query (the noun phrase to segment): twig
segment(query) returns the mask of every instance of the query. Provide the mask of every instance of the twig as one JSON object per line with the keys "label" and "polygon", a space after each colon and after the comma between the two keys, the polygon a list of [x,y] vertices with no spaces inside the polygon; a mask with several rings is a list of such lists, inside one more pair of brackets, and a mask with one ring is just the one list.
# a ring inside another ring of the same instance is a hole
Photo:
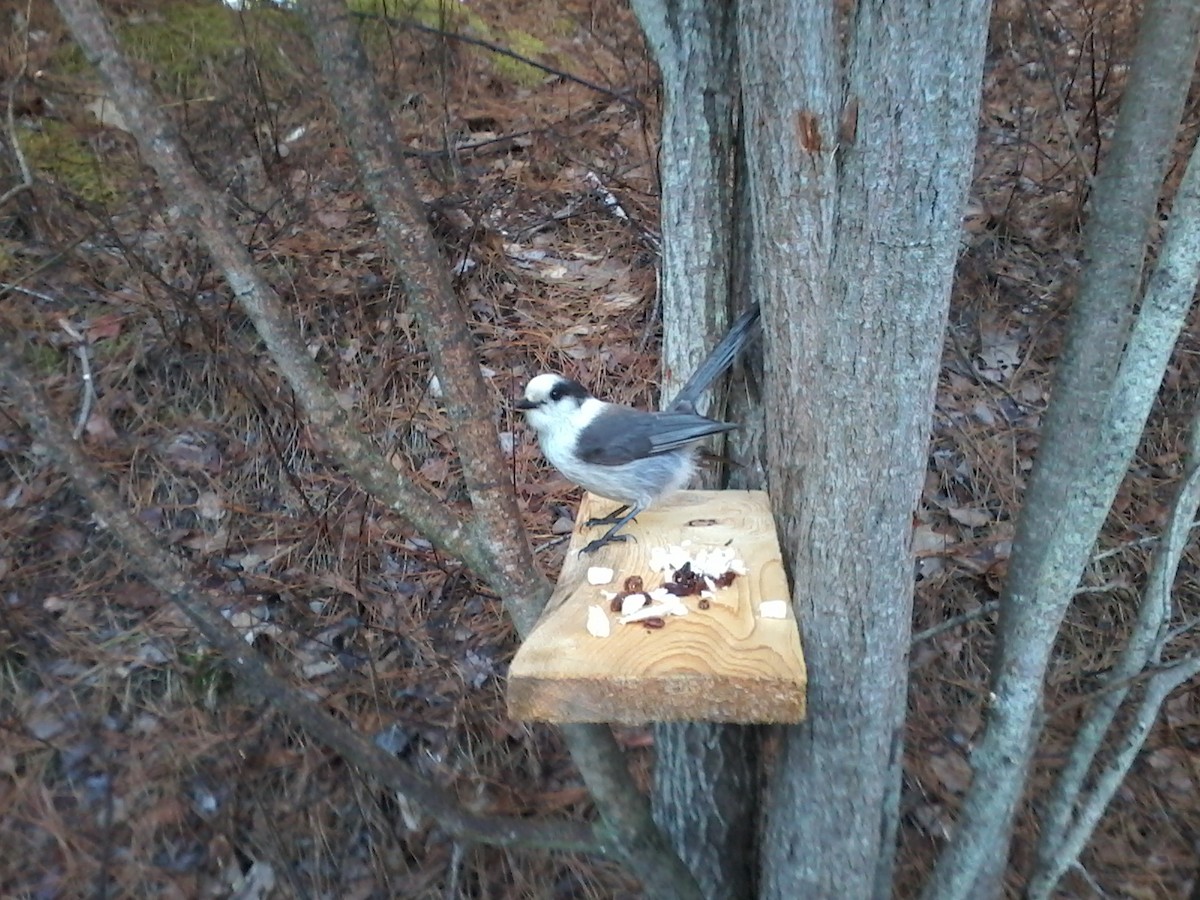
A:
{"label": "twig", "polygon": [[104,77],[120,113],[158,177],[176,221],[201,240],[233,291],[305,412],[309,426],[347,472],[366,491],[413,524],[441,550],[463,561],[504,594],[517,595],[520,583],[508,572],[500,572],[475,536],[473,527],[390,465],[350,421],[323,374],[309,356],[293,316],[258,271],[243,241],[234,234],[220,197],[185,159],[178,134],[143,81],[135,75],[95,0],[56,0],[56,5],[84,53]]}
{"label": "twig", "polygon": [[999,610],[1001,601],[994,600],[986,603],[973,610],[954,616],[913,635],[911,641],[912,645],[934,638],[947,631]]}
{"label": "twig", "polygon": [[0,298],[6,293],[19,293],[47,302],[57,302],[57,298],[51,296],[19,285],[0,282]]}
{"label": "twig", "polygon": [[90,346],[86,337],[78,331],[65,318],[59,317],[58,324],[73,339],[76,354],[80,361],[81,367],[82,394],[80,406],[72,436],[74,440],[78,441],[89,419],[95,397],[94,381],[90,363]]}
{"label": "twig", "polygon": [[1086,868],[1081,863],[1077,862],[1072,865],[1073,871],[1077,872],[1088,884],[1089,886],[1101,900],[1106,900],[1109,896]]}
{"label": "twig", "polygon": [[[1099,688],[1084,695],[1074,697],[1057,705],[1045,715],[1047,721],[1061,717],[1081,707],[1087,706],[1102,698],[1107,699],[1120,692],[1123,698],[1133,686],[1151,683],[1155,677],[1173,672],[1181,666],[1189,665],[1193,657],[1188,656],[1178,660],[1160,665],[1153,665],[1128,677],[1118,679],[1113,677],[1113,670],[1107,671],[1105,684]],[[1082,730],[1077,735],[1077,740]]]}
{"label": "twig", "polygon": [[21,176],[21,182],[0,196],[0,207],[20,192],[30,189],[34,182],[28,163],[20,144],[17,133],[14,110],[16,89],[26,75],[28,60],[29,38],[29,28],[32,0],[28,1],[24,24],[24,46],[19,67],[11,82],[7,98],[6,125],[12,147],[13,154],[16,159]]}
{"label": "twig", "polygon": [[[1029,895],[1034,898],[1048,897],[1069,865],[1075,861],[1141,747],[1167,693],[1200,668],[1200,658],[1187,658],[1164,667],[1158,664],[1171,637],[1172,588],[1200,502],[1200,415],[1195,415],[1191,424],[1188,445],[1188,469],[1175,497],[1169,522],[1154,555],[1134,630],[1078,734],[1046,804],[1037,851],[1037,865],[1030,881]],[[1114,734],[1113,723],[1134,682],[1145,679],[1149,680],[1132,724]],[[1102,747],[1115,745],[1121,748],[1109,762],[1102,775],[1093,780],[1089,791],[1084,787]],[[1080,698],[1072,707],[1091,698]]]}
{"label": "twig", "polygon": [[[1162,535],[1151,535],[1121,543],[1117,546],[1093,555],[1091,562],[1095,563],[1112,557],[1138,547],[1142,547],[1157,543],[1161,540]],[[1189,531],[1194,530],[1200,526],[1200,520],[1195,520],[1188,527]]]}
{"label": "twig", "polygon": [[1095,176],[1085,161],[1076,131],[1068,117],[1064,98],[1054,75],[1046,49],[1043,31],[1036,17],[1034,8],[1031,0],[1025,0],[1027,18],[1032,28],[1045,77],[1050,87],[1058,108],[1059,114],[1071,148],[1073,157],[1078,164],[1089,189],[1093,190],[1095,186]]}
{"label": "twig", "polygon": [[1081,801],[1068,830],[1047,858],[1039,858],[1038,867],[1030,881],[1026,896],[1036,900],[1049,897],[1064,871],[1075,862],[1093,833],[1109,803],[1120,787],[1141,750],[1159,714],[1161,706],[1173,690],[1200,673],[1200,657],[1195,657],[1163,670],[1151,678],[1130,722],[1120,736],[1116,751],[1109,762],[1094,779],[1090,793]]}
{"label": "twig", "polygon": [[662,244],[660,236],[642,224],[634,222],[615,195],[604,184],[601,178],[594,171],[588,170],[583,178],[604,207],[606,211],[619,220],[636,228],[642,241],[656,254],[661,254]]}
{"label": "twig", "polygon": [[411,19],[402,19],[383,15],[376,13],[352,11],[351,15],[363,19],[380,20],[399,27],[478,47],[493,53],[507,57],[567,81],[573,82],[596,92],[613,98],[640,110],[644,108],[643,104],[636,98],[602,86],[576,75],[522,55],[506,47],[478,38],[421,23]]}
{"label": "twig", "polygon": [[459,891],[462,873],[462,867],[465,851],[464,843],[460,841],[454,841],[452,847],[443,893],[444,900],[457,900],[461,895]]}
{"label": "twig", "polygon": [[54,417],[41,394],[33,387],[30,373],[19,363],[16,340],[0,333],[0,383],[22,411],[25,420],[58,465],[63,468],[104,527],[111,532],[135,561],[142,575],[182,611],[205,640],[214,646],[242,684],[317,740],[412,803],[458,839],[501,846],[536,847],[577,852],[604,853],[605,847],[590,825],[566,821],[540,821],[517,817],[479,815],[463,807],[450,793],[421,776],[406,763],[346,725],[272,670],[266,661],[221,614],[222,598],[196,589],[194,578],[178,558],[163,549],[157,537],[141,524]]}

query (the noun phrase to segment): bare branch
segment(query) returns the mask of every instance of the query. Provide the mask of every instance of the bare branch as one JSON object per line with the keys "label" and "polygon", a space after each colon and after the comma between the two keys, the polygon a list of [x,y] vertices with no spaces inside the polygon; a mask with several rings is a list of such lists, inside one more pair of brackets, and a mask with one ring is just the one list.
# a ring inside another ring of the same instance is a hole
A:
{"label": "bare branch", "polygon": [[14,111],[16,90],[27,73],[28,60],[29,24],[32,7],[32,0],[26,6],[24,21],[24,46],[19,67],[10,84],[7,96],[6,113],[6,126],[13,154],[16,160],[21,177],[20,182],[0,196],[0,207],[19,193],[33,186],[32,174],[18,138]]}
{"label": "bare branch", "polygon": [[72,432],[72,438],[77,441],[81,436],[90,416],[95,397],[94,379],[91,369],[90,359],[91,353],[88,341],[66,318],[61,316],[58,320],[59,325],[75,343],[75,349],[81,368],[82,396],[75,426]]}
{"label": "bare branch", "polygon": [[450,282],[448,268],[433,239],[407,169],[388,111],[376,86],[361,44],[351,32],[349,12],[339,0],[310,0],[301,5],[331,96],[377,219],[384,244],[395,263],[410,307],[416,315],[441,389],[475,516],[473,537],[500,576],[493,581],[522,634],[531,630],[549,595],[549,587],[534,563],[495,428],[496,402],[483,380],[471,333]]}
{"label": "bare branch", "polygon": [[603,86],[566,71],[520,54],[507,47],[472,36],[450,31],[421,23],[413,19],[403,19],[367,12],[351,12],[354,16],[364,19],[381,20],[399,27],[478,47],[498,55],[504,56],[564,80],[572,82],[641,110],[645,106],[635,97]]}
{"label": "bare branch", "polygon": [[910,644],[915,645],[938,636],[954,628],[995,612],[1000,608],[1000,601],[989,601],[974,609],[952,617],[913,635]]}
{"label": "bare branch", "polygon": [[[1026,896],[1034,900],[1049,898],[1066,870],[1076,863],[1107,807],[1125,779],[1156,721],[1163,703],[1172,691],[1200,673],[1200,657],[1195,657],[1165,669],[1151,678],[1126,730],[1119,738],[1118,749],[1108,764],[1096,775],[1092,789],[1075,811],[1069,828],[1043,859],[1039,848],[1038,869],[1032,874]],[[1079,800],[1078,796],[1068,798],[1064,796],[1061,800]],[[1100,736],[1102,741],[1109,733],[1103,732]],[[1071,762],[1075,763],[1075,753],[1073,749]],[[1089,736],[1093,733],[1088,722]]]}
{"label": "bare branch", "polygon": [[19,362],[19,349],[13,339],[0,335],[0,382],[20,407],[28,424],[85,498],[104,527],[111,531],[136,561],[145,578],[182,610],[206,641],[213,645],[245,686],[256,693],[316,739],[415,804],[458,838],[496,845],[598,853],[607,849],[590,826],[566,821],[542,822],[519,818],[482,816],[462,808],[454,797],[414,772],[409,766],[362,735],[357,734],[271,670],[220,612],[220,604],[193,588],[193,579],[176,558],[161,549],[157,538],[136,519],[55,418]]}
{"label": "bare branch", "polygon": [[[1129,329],[1140,284],[1146,243],[1195,64],[1200,5],[1169,0],[1150,0],[1145,7],[1135,57],[1108,159],[1098,178],[1094,206],[1085,234],[1086,266],[1035,469],[1019,521],[1002,607],[988,728],[972,759],[975,776],[963,806],[955,837],[941,857],[925,894],[927,900],[996,894],[1015,813],[1038,732],[1044,677],[1060,622],[1084,571],[1101,526],[1132,457],[1196,286],[1200,253],[1161,264],[1132,334]],[[1184,226],[1176,215],[1171,231]]]}
{"label": "bare branch", "polygon": [[476,545],[473,533],[436,498],[420,489],[391,467],[352,425],[330,387],[308,355],[300,333],[279,298],[260,275],[243,243],[236,238],[215,192],[205,184],[183,154],[175,128],[160,111],[155,99],[125,58],[95,0],[56,0],[58,8],[85,54],[108,81],[114,101],[147,161],[153,166],[171,203],[168,211],[180,225],[197,235],[205,244],[305,410],[309,422],[351,476],[368,492],[413,524],[439,548],[460,559],[504,593],[515,587],[496,574],[488,553]]}
{"label": "bare branch", "polygon": [[[371,75],[364,50],[349,28],[349,14],[339,0],[309,0],[301,5],[345,133],[379,221],[383,238],[399,268],[407,295],[419,319],[442,387],[478,523],[475,535],[515,589],[501,593],[522,635],[531,630],[546,600],[548,587],[533,564],[493,428],[481,426],[492,421],[494,403],[482,380],[470,336],[449,282],[447,271],[427,227],[384,104]],[[693,878],[655,827],[648,803],[632,783],[622,754],[606,725],[573,725],[562,728],[571,754],[596,802],[608,830],[609,846],[629,864],[650,896],[700,897]]]}
{"label": "bare branch", "polygon": [[[1190,431],[1188,470],[1176,496],[1164,539],[1158,546],[1143,595],[1134,630],[1116,665],[1107,675],[1106,684],[1111,687],[1095,703],[1080,730],[1045,807],[1037,853],[1037,865],[1030,881],[1029,895],[1034,898],[1048,897],[1067,868],[1076,860],[1141,747],[1167,693],[1196,671],[1200,661],[1194,659],[1152,674],[1129,729],[1115,741],[1121,749],[1085,796],[1084,784],[1103,746],[1114,742],[1111,736],[1113,722],[1134,681],[1160,660],[1171,633],[1171,589],[1190,533],[1190,525],[1200,508],[1200,416],[1195,417]],[[1166,255],[1179,250],[1178,234],[1194,230],[1200,236],[1200,210],[1190,208],[1200,197],[1195,188],[1200,181],[1200,165],[1194,155],[1174,207],[1180,225],[1173,230],[1159,262],[1171,265]]]}

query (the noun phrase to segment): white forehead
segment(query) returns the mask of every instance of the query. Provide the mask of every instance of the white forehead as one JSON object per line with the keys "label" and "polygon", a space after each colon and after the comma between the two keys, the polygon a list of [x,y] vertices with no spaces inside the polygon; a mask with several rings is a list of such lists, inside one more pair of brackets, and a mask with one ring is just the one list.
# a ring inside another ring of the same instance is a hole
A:
{"label": "white forehead", "polygon": [[528,382],[524,394],[526,400],[539,403],[546,401],[554,388],[566,382],[563,376],[553,373],[544,373],[535,377]]}

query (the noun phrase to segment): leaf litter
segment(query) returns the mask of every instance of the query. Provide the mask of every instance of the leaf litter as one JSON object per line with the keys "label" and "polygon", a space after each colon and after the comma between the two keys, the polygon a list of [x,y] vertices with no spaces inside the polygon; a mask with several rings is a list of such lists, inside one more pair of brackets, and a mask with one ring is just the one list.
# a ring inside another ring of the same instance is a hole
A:
{"label": "leaf litter", "polygon": [[[506,719],[502,679],[516,642],[494,599],[332,468],[294,413],[277,373],[198,246],[168,227],[153,189],[130,182],[107,209],[81,203],[49,172],[36,189],[40,215],[25,245],[0,232],[2,279],[38,292],[0,309],[0,325],[24,336],[43,386],[68,422],[79,410],[80,363],[55,321],[65,315],[88,341],[98,394],[80,440],[151,530],[193,564],[197,583],[243,632],[324,704],[487,812],[592,815],[585,791],[554,730]],[[127,894],[268,896],[285,871],[311,894],[365,895],[385,883],[396,896],[443,897],[454,852],[450,842],[401,801],[379,800],[320,748],[238,688],[174,607],[147,586],[10,414],[0,421],[0,568],[7,732],[0,758],[1,841],[0,892],[70,895],[93,889],[102,871]],[[553,574],[577,494],[548,469],[510,406],[527,377],[547,369],[566,371],[606,398],[654,406],[655,84],[630,11],[611,2],[565,3],[546,16],[536,5],[481,3],[470,7],[493,28],[537,34],[558,64],[636,98],[640,108],[553,77],[528,87],[504,81],[483,54],[398,30],[381,36],[375,57],[447,263],[469,315],[512,462],[521,509],[546,571]],[[994,617],[984,612],[1001,587],[1078,269],[1078,230],[1086,188],[1075,146],[1090,159],[1115,114],[1133,23],[1124,5],[1052,3],[1031,22],[1023,3],[998,0],[981,121],[981,137],[933,426],[930,464],[914,526],[916,631],[968,612],[974,618],[914,648],[905,765],[906,817],[896,887],[905,896],[924,880],[971,774],[965,764],[983,718]],[[343,404],[393,460],[460,512],[467,508],[458,463],[424,349],[373,230],[373,221],[294,31],[250,17],[250,60],[265,47],[288,48],[292,78],[263,63],[260,96],[231,71],[208,70],[202,91],[174,109],[206,176],[227,191],[247,244],[291,307]],[[1133,592],[1178,473],[1183,430],[1199,378],[1193,326],[1173,359],[1153,422],[1101,542],[1116,553],[1088,571],[1089,596],[1068,616],[1046,692],[1050,721],[1030,792],[1046,786],[1075,721],[1053,710],[1089,690],[1131,623]],[[1190,752],[1200,743],[1200,700],[1189,690],[1171,698],[1146,752],[1082,862],[1109,893],[1184,895],[1195,873],[1188,834],[1200,829]],[[43,72],[21,127],[37,128],[45,104],[124,172],[136,158],[116,119],[97,121],[62,62],[67,40],[58,21],[36,5],[29,71]],[[475,847],[459,859],[460,874],[506,896],[615,895],[633,887],[614,867]],[[653,752],[649,730],[621,729],[635,778],[646,784]],[[1194,546],[1177,585],[1181,614],[1197,615]],[[1038,827],[1033,809],[1019,818],[1019,846]],[[1069,85],[1063,120],[1050,82]],[[48,247],[65,249],[64,262],[42,269]],[[13,53],[0,57],[6,81],[16,74]],[[457,127],[449,160],[442,121]],[[1171,828],[1162,828],[1162,796],[1170,797]],[[1093,34],[1090,15],[1110,26]]]}

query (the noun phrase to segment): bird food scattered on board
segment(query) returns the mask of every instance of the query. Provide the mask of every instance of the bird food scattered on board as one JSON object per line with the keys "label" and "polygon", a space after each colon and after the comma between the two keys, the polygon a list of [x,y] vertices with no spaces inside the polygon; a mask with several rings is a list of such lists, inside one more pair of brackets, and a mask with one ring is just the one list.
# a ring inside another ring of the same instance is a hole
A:
{"label": "bird food scattered on board", "polygon": [[765,600],[760,603],[759,614],[761,618],[768,619],[785,619],[787,616],[787,609],[788,601],[777,599],[772,600]]}
{"label": "bird food scattered on board", "polygon": [[[659,587],[646,591],[642,576],[632,574],[624,579],[623,590],[616,592],[602,590],[601,594],[608,603],[608,612],[617,614],[619,625],[640,623],[646,628],[656,630],[665,627],[668,617],[687,615],[690,611],[683,598],[698,597],[698,610],[709,610],[717,592],[732,585],[737,577],[749,573],[744,563],[729,546],[692,548],[690,540],[681,545],[651,548],[649,567],[670,577]],[[607,638],[611,633],[611,622],[602,605],[591,605],[588,610],[586,627],[590,635]],[[596,586],[612,583],[614,572],[602,567],[590,567],[587,582]],[[767,601],[760,605],[760,616],[766,618],[786,618],[786,606],[780,611],[770,604],[787,601]]]}
{"label": "bird food scattered on board", "polygon": [[612,568],[596,566],[592,566],[587,569],[586,576],[588,583],[595,586],[612,583],[614,572]]}
{"label": "bird food scattered on board", "polygon": [[602,607],[594,604],[589,606],[586,625],[588,633],[595,637],[602,638],[606,638],[610,636],[611,632],[611,624],[607,615]]}

